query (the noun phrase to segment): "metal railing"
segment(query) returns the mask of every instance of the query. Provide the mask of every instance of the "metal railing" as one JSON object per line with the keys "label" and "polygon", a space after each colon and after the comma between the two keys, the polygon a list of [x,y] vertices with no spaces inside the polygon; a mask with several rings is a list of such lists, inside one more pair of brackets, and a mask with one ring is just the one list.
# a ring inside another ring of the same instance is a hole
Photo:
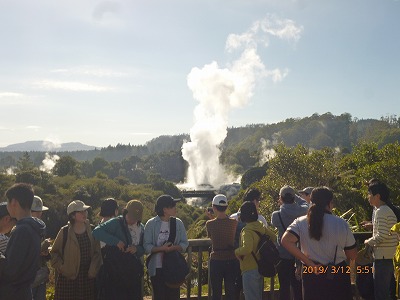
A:
{"label": "metal railing", "polygon": [[[187,249],[187,261],[190,268],[192,268],[193,263],[196,262],[197,265],[195,275],[191,272],[187,279],[186,284],[186,299],[191,299],[194,297],[198,299],[205,299],[203,298],[211,299],[211,293],[210,276],[208,276],[208,291],[207,295],[203,296],[202,294],[204,270],[203,271],[203,267],[206,262],[208,267],[209,253],[209,249],[211,245],[211,240],[207,238],[205,239],[189,239],[189,245]],[[372,232],[360,232],[354,234],[356,241],[359,246],[363,244],[364,240],[372,236]],[[279,294],[274,290],[275,281],[275,277],[269,279],[270,281],[270,291],[264,291],[267,295],[267,299],[274,299],[275,294]],[[194,295],[191,295],[194,283],[197,285],[197,297]],[[206,254],[204,259],[204,251]]]}

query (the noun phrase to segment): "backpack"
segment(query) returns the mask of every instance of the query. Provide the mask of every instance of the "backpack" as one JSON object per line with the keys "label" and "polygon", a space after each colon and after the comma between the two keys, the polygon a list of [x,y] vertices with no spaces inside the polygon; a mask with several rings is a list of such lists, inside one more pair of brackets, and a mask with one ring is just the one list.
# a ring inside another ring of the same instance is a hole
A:
{"label": "backpack", "polygon": [[[134,254],[129,253],[121,251],[118,247],[114,246],[107,246],[107,245],[103,248],[104,256],[103,265],[104,271],[108,276],[108,277],[113,279],[113,282],[118,284],[122,288],[132,288],[132,281],[140,280],[143,276],[143,266],[140,259]],[[129,242],[128,233],[124,223],[123,218],[117,217],[122,230],[125,236],[126,244]]]}
{"label": "backpack", "polygon": [[264,277],[271,277],[275,276],[277,272],[276,267],[280,260],[279,253],[277,248],[273,242],[267,234],[262,234],[257,231],[255,231],[259,237],[259,241],[257,247],[257,251],[256,253],[260,254],[260,258],[258,261],[256,255],[252,250],[252,255],[258,265],[258,272]]}
{"label": "backpack", "polygon": [[[166,285],[171,288],[179,288],[185,281],[186,277],[189,273],[189,268],[185,258],[179,251],[173,251],[169,252],[165,252],[163,256],[162,269],[162,274]],[[176,235],[176,218],[170,216],[170,234],[167,242],[174,243]],[[152,254],[147,257],[146,262],[146,267],[148,268],[149,263],[153,254]]]}
{"label": "backpack", "polygon": [[[179,288],[185,281],[186,277],[189,273],[189,268],[185,258],[179,251],[164,252],[162,270],[165,283],[168,287],[173,288]],[[172,217],[170,219],[170,235],[168,240],[173,244],[176,236],[176,218]]]}

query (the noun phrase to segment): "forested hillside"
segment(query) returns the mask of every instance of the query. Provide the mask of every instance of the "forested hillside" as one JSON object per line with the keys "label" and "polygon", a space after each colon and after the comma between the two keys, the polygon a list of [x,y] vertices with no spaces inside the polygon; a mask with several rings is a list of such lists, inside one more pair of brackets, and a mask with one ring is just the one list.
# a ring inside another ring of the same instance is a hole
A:
{"label": "forested hillside", "polygon": [[[350,152],[353,146],[361,142],[376,142],[379,148],[386,144],[400,141],[400,119],[395,116],[383,117],[379,120],[371,119],[352,119],[351,115],[347,113],[337,116],[327,113],[322,115],[314,114],[312,116],[300,119],[290,119],[274,124],[253,124],[242,127],[228,128],[228,134],[221,147],[222,153],[220,158],[222,163],[235,173],[240,174],[244,172],[249,168],[263,163],[260,158],[265,150],[281,143],[287,146],[295,146],[299,144],[312,149],[321,149],[325,147],[337,148],[341,152]],[[89,151],[77,151],[52,153],[62,157],[68,157],[69,162],[75,165],[79,165],[79,170],[74,170],[75,175],[79,173],[88,177],[94,176],[99,171],[112,178],[119,176],[127,176],[134,182],[143,183],[144,173],[152,172],[160,174],[162,178],[176,182],[184,180],[186,166],[184,161],[181,157],[181,148],[183,141],[191,139],[187,134],[171,136],[160,136],[148,142],[144,145],[117,145]],[[18,160],[27,153],[23,152],[0,152],[0,168],[11,171],[11,167],[17,167]],[[35,166],[39,167],[45,158],[45,152],[28,152],[30,158]],[[61,176],[67,171],[60,168],[55,173],[61,172]],[[66,162],[61,160],[60,164]]]}

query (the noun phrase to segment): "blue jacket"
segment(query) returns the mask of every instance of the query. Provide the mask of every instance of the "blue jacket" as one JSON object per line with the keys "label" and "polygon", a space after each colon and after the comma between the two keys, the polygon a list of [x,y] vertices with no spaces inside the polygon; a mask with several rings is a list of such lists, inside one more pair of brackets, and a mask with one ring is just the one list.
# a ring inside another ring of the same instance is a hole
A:
{"label": "blue jacket", "polygon": [[[271,221],[272,225],[278,229],[278,236],[277,240],[278,244],[278,250],[281,258],[286,259],[295,259],[285,248],[281,246],[280,242],[283,235],[287,228],[295,219],[299,217],[307,214],[309,208],[308,204],[305,200],[301,198],[296,195],[294,203],[289,204],[284,202],[280,207],[280,211],[274,211],[271,216]],[[279,212],[283,222],[284,228],[279,218]]]}
{"label": "blue jacket", "polygon": [[[118,217],[114,218],[100,224],[93,230],[92,234],[96,240],[102,241],[108,245],[112,246],[116,246],[120,240],[121,241],[124,242],[126,246],[131,245],[132,241],[126,222],[122,215]],[[140,222],[141,231],[141,235],[139,245],[136,245],[137,252],[134,254],[139,258],[144,255],[143,241],[144,225]],[[122,217],[124,227],[122,227],[120,221]],[[127,240],[123,230],[125,230],[128,238],[128,242]]]}
{"label": "blue jacket", "polygon": [[[145,226],[144,231],[144,243],[143,243],[146,254],[151,254],[152,248],[157,246],[157,242],[159,235],[162,221],[160,217],[156,216],[148,220]],[[178,218],[176,218],[176,237],[173,245],[179,245],[183,248],[182,252],[185,252],[189,244],[187,237],[186,231],[183,222]],[[156,268],[155,261],[153,255],[148,266],[148,272],[150,277],[155,276],[156,272]]]}

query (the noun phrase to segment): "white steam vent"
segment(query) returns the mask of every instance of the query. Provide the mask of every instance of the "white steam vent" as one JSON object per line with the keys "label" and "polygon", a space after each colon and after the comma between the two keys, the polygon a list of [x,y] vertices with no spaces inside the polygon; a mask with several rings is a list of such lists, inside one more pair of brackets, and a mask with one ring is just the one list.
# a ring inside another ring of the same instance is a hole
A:
{"label": "white steam vent", "polygon": [[231,52],[242,49],[239,59],[229,63],[225,68],[221,68],[216,61],[206,65],[201,69],[196,67],[192,69],[187,78],[187,83],[193,94],[193,98],[199,102],[194,111],[194,124],[190,131],[190,142],[183,143],[182,150],[182,155],[189,165],[187,176],[187,182],[196,187],[205,183],[217,187],[226,182],[233,182],[219,162],[220,151],[219,146],[224,140],[227,134],[228,118],[230,111],[235,108],[246,106],[253,94],[256,81],[269,76],[273,82],[279,82],[287,75],[288,71],[279,69],[267,70],[257,52],[257,44],[268,46],[270,36],[287,40],[297,41],[303,29],[295,25],[293,21],[279,19],[274,16],[267,16],[265,19],[255,22],[248,31],[240,35],[230,34],[226,43],[226,51]]}

